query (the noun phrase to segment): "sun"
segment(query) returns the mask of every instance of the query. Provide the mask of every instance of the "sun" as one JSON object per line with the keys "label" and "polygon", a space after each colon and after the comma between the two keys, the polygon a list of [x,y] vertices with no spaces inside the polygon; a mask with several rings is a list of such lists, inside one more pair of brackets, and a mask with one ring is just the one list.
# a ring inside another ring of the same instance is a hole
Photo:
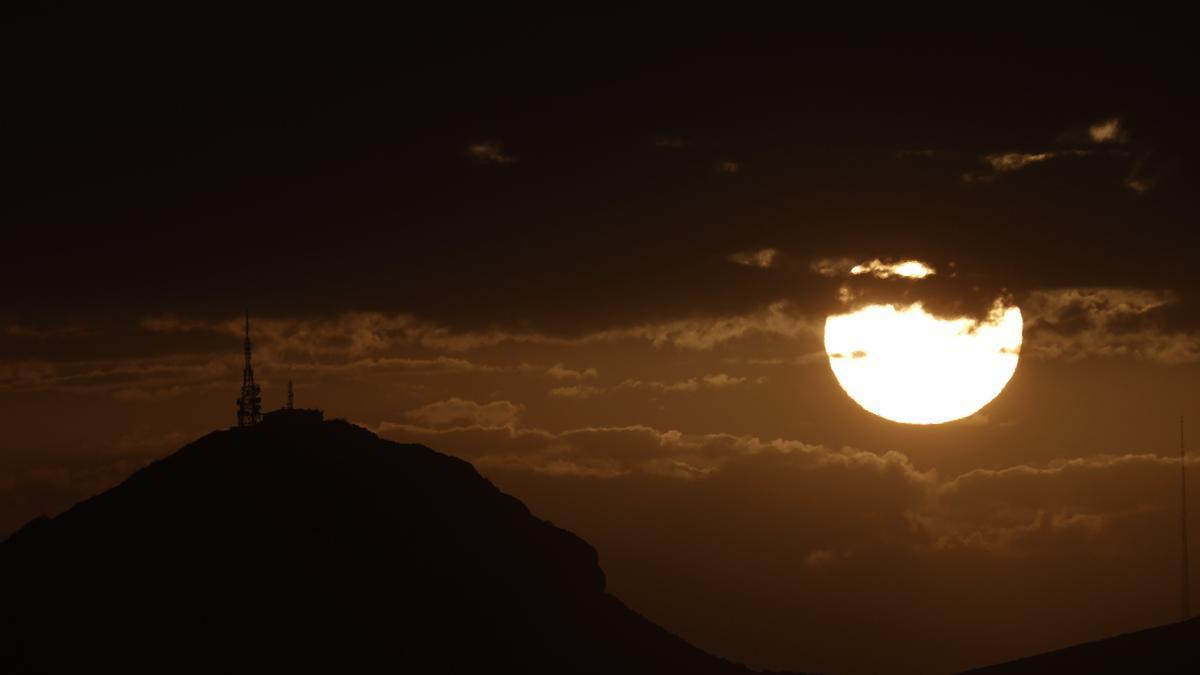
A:
{"label": "sun", "polygon": [[997,301],[983,320],[967,318],[941,319],[927,312],[920,302],[908,306],[870,305],[846,314],[828,316],[825,327],[825,346],[833,372],[845,392],[864,409],[892,421],[913,424],[938,424],[969,417],[999,395],[1015,371],[1022,341],[1023,320],[1019,308]]}

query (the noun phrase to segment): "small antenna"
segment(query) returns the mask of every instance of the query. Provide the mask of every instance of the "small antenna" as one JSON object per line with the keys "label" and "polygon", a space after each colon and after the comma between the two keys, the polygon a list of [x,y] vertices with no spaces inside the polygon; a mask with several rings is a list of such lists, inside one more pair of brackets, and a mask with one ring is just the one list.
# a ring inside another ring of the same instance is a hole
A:
{"label": "small antenna", "polygon": [[1180,466],[1181,488],[1181,553],[1181,602],[1182,620],[1186,621],[1191,618],[1190,601],[1190,575],[1188,539],[1187,509],[1186,472],[1186,452],[1184,440],[1184,417],[1180,415]]}
{"label": "small antenna", "polygon": [[293,384],[291,380],[289,380],[287,390],[287,409],[291,411],[294,407],[294,399]]}

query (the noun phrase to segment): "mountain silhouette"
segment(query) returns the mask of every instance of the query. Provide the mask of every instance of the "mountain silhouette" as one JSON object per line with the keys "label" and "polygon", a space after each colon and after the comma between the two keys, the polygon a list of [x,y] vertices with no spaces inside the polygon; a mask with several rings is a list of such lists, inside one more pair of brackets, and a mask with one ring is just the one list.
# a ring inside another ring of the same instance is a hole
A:
{"label": "mountain silhouette", "polygon": [[1195,649],[1200,642],[1200,616],[1189,620],[1130,633],[990,666],[968,671],[962,675],[1027,675],[1069,673],[1087,673],[1091,675],[1123,674],[1136,673],[1143,675],[1196,672]]}
{"label": "mountain silhouette", "polygon": [[108,671],[207,672],[587,673],[746,674],[752,671],[701,651],[635,613],[607,592],[596,551],[580,538],[530,514],[520,501],[500,491],[465,462],[422,446],[394,443],[344,421],[323,421],[315,410],[271,414],[258,426],[214,432],[140,470],[123,483],[52,518],[37,518],[0,545],[0,671],[7,673]]}

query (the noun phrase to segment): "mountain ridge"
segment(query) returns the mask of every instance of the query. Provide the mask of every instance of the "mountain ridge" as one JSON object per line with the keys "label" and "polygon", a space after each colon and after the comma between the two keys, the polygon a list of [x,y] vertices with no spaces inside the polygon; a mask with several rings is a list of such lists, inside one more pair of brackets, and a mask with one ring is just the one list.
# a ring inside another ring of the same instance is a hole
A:
{"label": "mountain ridge", "polygon": [[1005,662],[964,671],[961,675],[1034,675],[1058,673],[1088,673],[1093,675],[1139,673],[1143,675],[1194,672],[1183,665],[1187,662],[1190,646],[1200,642],[1200,617],[1194,617],[1183,621],[1130,632],[1066,647]]}
{"label": "mountain ridge", "polygon": [[498,672],[746,674],[756,672],[703,652],[637,614],[607,592],[597,552],[581,538],[531,514],[522,502],[495,487],[466,462],[423,446],[391,442],[348,422],[276,417],[254,427],[212,432],[138,471],[116,487],[81,502],[54,518],[38,517],[0,543],[0,571],[6,602],[0,613],[0,660],[6,672],[44,672],[110,666],[134,671],[259,672],[383,669],[420,673]]}

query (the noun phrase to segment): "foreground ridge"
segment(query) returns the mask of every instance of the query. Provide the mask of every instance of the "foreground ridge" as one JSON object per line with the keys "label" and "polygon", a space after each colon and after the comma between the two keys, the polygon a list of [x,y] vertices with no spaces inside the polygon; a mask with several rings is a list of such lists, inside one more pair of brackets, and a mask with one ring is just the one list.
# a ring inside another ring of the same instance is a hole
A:
{"label": "foreground ridge", "polygon": [[168,672],[394,671],[420,673],[751,673],[747,669],[701,651],[633,612],[606,591],[596,551],[580,538],[530,514],[522,502],[501,492],[466,462],[420,446],[389,442],[362,428],[298,409],[267,415],[255,426],[214,432],[137,472],[122,484],[55,517],[36,519],[0,545],[0,575],[5,602],[0,610],[0,664],[6,673],[104,669]]}
{"label": "foreground ridge", "polygon": [[1016,660],[968,671],[962,675],[1026,675],[1058,673],[1119,674],[1137,673],[1146,675],[1193,672],[1186,664],[1192,660],[1195,646],[1200,640],[1200,617],[1185,621],[1120,635]]}

